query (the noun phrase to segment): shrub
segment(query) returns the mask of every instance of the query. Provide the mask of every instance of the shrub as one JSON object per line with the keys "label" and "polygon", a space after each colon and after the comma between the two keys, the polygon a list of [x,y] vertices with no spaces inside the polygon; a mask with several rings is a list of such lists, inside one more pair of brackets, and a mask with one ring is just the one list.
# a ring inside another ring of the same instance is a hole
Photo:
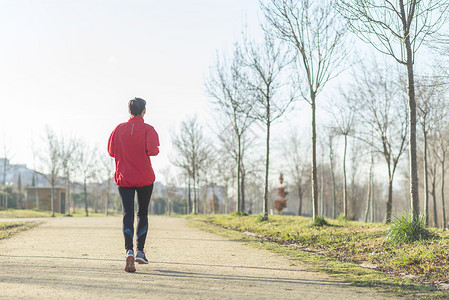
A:
{"label": "shrub", "polygon": [[427,227],[424,215],[419,216],[418,220],[413,220],[413,217],[411,213],[406,213],[400,217],[394,217],[394,221],[390,227],[387,231],[387,235],[385,241],[390,244],[395,245],[405,243],[411,243],[417,241],[425,241],[430,239],[434,239],[437,237],[436,234],[429,230]]}
{"label": "shrub", "polygon": [[343,213],[341,214],[337,217],[337,220],[344,223],[348,221],[347,217],[345,217],[345,216]]}
{"label": "shrub", "polygon": [[316,216],[314,220],[311,222],[310,227],[317,227],[328,226],[329,224],[325,219],[324,217],[320,216]]}
{"label": "shrub", "polygon": [[232,213],[231,212],[231,216],[248,216],[248,213],[240,211],[236,211]]}
{"label": "shrub", "polygon": [[256,223],[259,223],[268,221],[268,216],[267,216],[263,214],[262,214],[258,216],[256,220]]}

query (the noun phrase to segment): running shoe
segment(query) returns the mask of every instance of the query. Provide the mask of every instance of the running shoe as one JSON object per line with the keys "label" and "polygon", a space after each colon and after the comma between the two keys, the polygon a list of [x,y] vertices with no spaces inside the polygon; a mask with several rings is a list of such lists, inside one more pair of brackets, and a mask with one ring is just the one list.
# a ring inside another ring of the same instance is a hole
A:
{"label": "running shoe", "polygon": [[126,262],[125,271],[128,272],[135,272],[136,270],[134,262],[135,262],[135,259],[133,250],[128,250],[127,253],[126,258]]}
{"label": "running shoe", "polygon": [[138,250],[136,256],[135,260],[140,264],[148,264],[148,260],[146,259],[145,252],[143,251]]}

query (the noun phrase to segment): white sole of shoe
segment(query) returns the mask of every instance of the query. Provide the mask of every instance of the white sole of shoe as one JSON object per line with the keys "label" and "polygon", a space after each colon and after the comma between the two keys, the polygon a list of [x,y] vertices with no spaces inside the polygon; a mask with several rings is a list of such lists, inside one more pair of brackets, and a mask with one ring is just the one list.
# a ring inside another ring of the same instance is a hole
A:
{"label": "white sole of shoe", "polygon": [[148,264],[148,261],[144,261],[143,259],[136,258],[136,260],[135,261],[140,264]]}

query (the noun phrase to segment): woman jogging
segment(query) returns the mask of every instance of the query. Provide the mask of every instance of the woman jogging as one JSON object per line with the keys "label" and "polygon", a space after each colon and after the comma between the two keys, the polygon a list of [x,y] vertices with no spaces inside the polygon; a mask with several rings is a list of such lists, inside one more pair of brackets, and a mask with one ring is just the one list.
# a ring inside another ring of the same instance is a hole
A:
{"label": "woman jogging", "polygon": [[[131,116],[127,122],[118,125],[111,134],[108,143],[108,152],[110,156],[115,158],[116,170],[114,177],[121,197],[123,209],[123,229],[126,253],[126,261],[125,272],[136,272],[135,261],[142,264],[149,263],[145,256],[144,249],[145,242],[148,229],[148,209],[155,179],[155,175],[151,163],[150,156],[156,156],[159,152],[159,142],[158,135],[153,127],[145,123],[143,117],[146,112],[146,101],[140,98],[135,98],[130,100],[128,105]],[[134,231],[134,198],[136,191],[138,205],[136,238],[137,236],[137,252],[134,257],[134,247],[133,243]]]}

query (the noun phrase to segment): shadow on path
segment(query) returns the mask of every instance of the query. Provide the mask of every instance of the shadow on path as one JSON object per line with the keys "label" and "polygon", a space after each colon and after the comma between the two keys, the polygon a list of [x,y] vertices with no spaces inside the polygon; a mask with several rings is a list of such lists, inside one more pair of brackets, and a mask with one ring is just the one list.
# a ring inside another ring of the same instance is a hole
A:
{"label": "shadow on path", "polygon": [[[211,268],[221,268],[244,269],[269,270],[272,271],[295,272],[310,272],[314,273],[314,271],[300,270],[280,268],[265,267],[261,267],[238,265],[210,264],[192,263],[177,262],[157,261],[150,261],[149,266],[154,265],[170,265],[193,266],[199,266]],[[125,262],[124,260],[114,259],[101,258],[79,257],[57,256],[27,256],[21,255],[23,256],[14,256],[14,260],[25,258],[37,259],[70,260],[98,261],[121,262],[119,263]],[[9,255],[4,255],[0,254],[0,257],[12,257]]]}
{"label": "shadow on path", "polygon": [[258,282],[269,283],[300,284],[304,284],[337,286],[341,286],[348,285],[344,283],[334,282],[323,280],[299,279],[286,278],[270,277],[253,276],[231,275],[227,275],[208,273],[182,272],[169,270],[154,270],[158,273],[152,273],[136,272],[136,274],[141,275],[164,276],[168,277],[200,279],[211,280],[209,279],[218,280],[243,281],[249,281],[254,283]]}

